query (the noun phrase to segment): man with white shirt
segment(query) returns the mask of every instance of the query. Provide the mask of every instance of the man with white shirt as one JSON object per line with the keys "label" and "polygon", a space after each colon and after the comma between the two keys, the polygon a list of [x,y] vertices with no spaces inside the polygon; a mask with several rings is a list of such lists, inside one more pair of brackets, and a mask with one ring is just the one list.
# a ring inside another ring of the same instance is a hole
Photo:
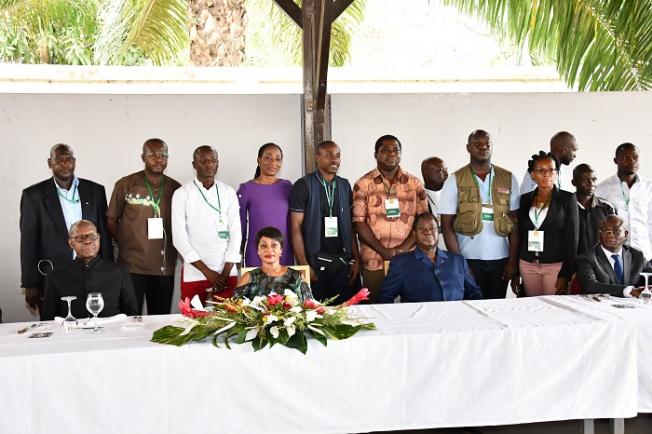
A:
{"label": "man with white shirt", "polygon": [[641,271],[652,272],[641,251],[623,244],[628,234],[622,218],[616,215],[609,215],[599,226],[599,238],[600,242],[592,251],[588,251],[576,258],[577,275],[581,282],[583,293],[607,293],[614,296],[625,297],[638,297],[644,288],[637,286],[642,284]]}
{"label": "man with white shirt", "polygon": [[[550,153],[553,154],[560,164],[557,173],[557,187],[562,190],[573,192],[572,179],[572,170],[568,167],[575,158],[578,147],[575,137],[570,133],[566,131],[560,131],[553,136],[550,140]],[[536,185],[527,169],[526,169],[520,189],[520,194],[522,195],[534,190]]]}
{"label": "man with white shirt", "polygon": [[184,260],[181,276],[181,299],[199,296],[202,302],[215,296],[227,298],[232,296],[237,282],[237,271],[234,265],[240,261],[241,230],[237,195],[233,188],[215,179],[219,164],[217,151],[210,146],[205,145],[197,148],[193,154],[193,167],[196,171],[196,178],[180,187],[174,194],[172,200],[172,226],[173,244]]}
{"label": "man with white shirt", "polygon": [[652,181],[638,175],[639,165],[639,154],[638,149],[633,143],[623,143],[616,148],[614,161],[617,166],[617,174],[608,178],[599,184],[596,189],[596,195],[605,199],[615,206],[618,215],[622,217],[625,222],[625,226],[629,233],[627,244],[641,251],[647,260],[652,259]]}
{"label": "man with white shirt", "polygon": [[[448,168],[444,161],[438,157],[434,156],[423,160],[421,166],[421,170],[427,197],[429,211],[436,217],[438,228],[441,224],[441,214],[439,210],[439,204],[441,196],[441,191],[445,181],[448,177]],[[444,236],[439,236],[438,248],[445,250]]]}

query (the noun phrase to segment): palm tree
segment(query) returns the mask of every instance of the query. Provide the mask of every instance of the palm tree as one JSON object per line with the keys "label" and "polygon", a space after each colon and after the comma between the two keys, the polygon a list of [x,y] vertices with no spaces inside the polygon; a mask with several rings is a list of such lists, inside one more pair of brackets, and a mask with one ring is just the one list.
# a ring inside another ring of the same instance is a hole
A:
{"label": "palm tree", "polygon": [[0,62],[79,64],[110,64],[129,65],[149,63],[157,65],[177,62],[182,51],[188,47],[188,6],[185,0],[0,0]]}
{"label": "palm tree", "polygon": [[243,63],[245,59],[245,36],[246,14],[245,0],[190,0],[190,7],[193,20],[191,24],[190,35],[191,42],[190,53],[190,61],[193,66],[237,66]]}
{"label": "palm tree", "polygon": [[461,11],[482,18],[499,36],[512,40],[535,59],[542,58],[554,61],[560,74],[570,86],[575,86],[582,91],[646,90],[652,87],[652,1],[646,0],[442,0],[444,4],[453,5]]}

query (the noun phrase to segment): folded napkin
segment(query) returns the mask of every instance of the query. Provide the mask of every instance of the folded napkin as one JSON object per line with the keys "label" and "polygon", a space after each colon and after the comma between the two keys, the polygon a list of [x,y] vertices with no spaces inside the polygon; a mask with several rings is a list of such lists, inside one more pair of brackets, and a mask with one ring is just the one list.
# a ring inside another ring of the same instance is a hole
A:
{"label": "folded napkin", "polygon": [[[98,326],[102,326],[108,324],[115,323],[123,321],[127,318],[126,314],[121,313],[111,317],[98,318],[97,322]],[[76,325],[72,325],[72,328],[93,328],[95,323],[92,317],[88,319],[78,319]],[[65,318],[59,317],[55,317],[54,320],[58,325],[62,325]]]}

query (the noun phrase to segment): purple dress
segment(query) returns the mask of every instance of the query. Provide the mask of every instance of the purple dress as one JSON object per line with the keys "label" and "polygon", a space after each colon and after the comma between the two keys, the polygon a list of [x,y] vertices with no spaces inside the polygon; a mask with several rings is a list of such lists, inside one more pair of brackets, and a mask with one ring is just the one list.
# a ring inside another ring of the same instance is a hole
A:
{"label": "purple dress", "polygon": [[284,239],[284,248],[279,262],[283,265],[294,265],[294,259],[290,231],[290,224],[289,201],[292,184],[289,180],[280,180],[274,184],[258,184],[252,180],[240,185],[237,194],[239,199],[240,209],[241,225],[244,241],[246,238],[245,257],[245,266],[260,266],[261,262],[258,256],[255,241],[256,235],[260,229],[270,226],[275,227],[282,232]]}

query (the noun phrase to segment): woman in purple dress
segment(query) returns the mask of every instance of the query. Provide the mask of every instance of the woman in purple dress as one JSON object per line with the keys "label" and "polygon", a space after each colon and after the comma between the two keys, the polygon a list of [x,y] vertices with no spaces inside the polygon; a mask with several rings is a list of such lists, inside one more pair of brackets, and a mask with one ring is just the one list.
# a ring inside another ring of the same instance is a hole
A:
{"label": "woman in purple dress", "polygon": [[282,265],[294,265],[294,259],[291,240],[290,225],[289,198],[292,185],[290,181],[277,178],[281,169],[283,157],[282,149],[274,143],[267,143],[260,147],[257,160],[258,166],[255,173],[254,179],[240,185],[237,192],[239,200],[242,232],[242,250],[244,250],[244,265],[248,267],[259,267],[261,264],[254,238],[260,229],[267,227],[275,227],[281,231],[286,242],[280,261]]}

